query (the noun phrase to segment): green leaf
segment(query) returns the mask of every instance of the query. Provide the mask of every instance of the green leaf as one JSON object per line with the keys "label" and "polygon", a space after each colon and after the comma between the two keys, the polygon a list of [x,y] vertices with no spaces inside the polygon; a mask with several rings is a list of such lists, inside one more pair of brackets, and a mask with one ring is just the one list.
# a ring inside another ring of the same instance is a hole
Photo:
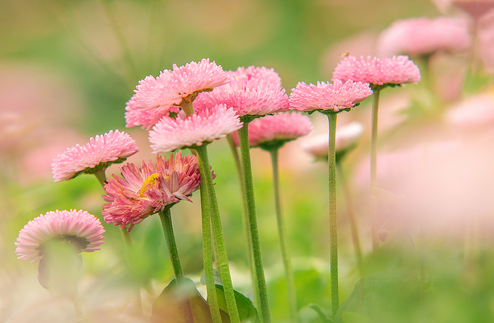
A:
{"label": "green leaf", "polygon": [[342,303],[334,319],[334,323],[353,323],[386,322],[399,321],[406,318],[414,304],[419,303],[419,276],[416,270],[412,269],[399,269],[394,270],[379,272],[364,277],[359,280],[349,298]]}
{"label": "green leaf", "polygon": [[[248,321],[253,322],[258,322],[258,316],[257,311],[253,304],[251,300],[242,294],[234,290],[235,298],[241,322],[246,322]],[[225,295],[224,294],[224,290],[222,285],[216,284],[216,288],[218,299],[220,309],[228,313]]]}
{"label": "green leaf", "polygon": [[[179,284],[177,284],[175,279],[171,281],[167,287],[162,292],[152,306],[152,311],[151,322],[155,323],[176,322],[183,322],[182,307],[189,300],[193,314],[194,323],[212,323],[209,305],[197,290],[193,281],[187,278],[183,278],[183,281]],[[220,310],[222,321],[224,323],[230,323],[229,317],[227,313]]]}
{"label": "green leaf", "polygon": [[314,304],[309,304],[308,306],[314,310],[314,312],[315,310],[323,322],[327,323],[331,323],[334,321],[326,316],[326,315],[318,305]]}

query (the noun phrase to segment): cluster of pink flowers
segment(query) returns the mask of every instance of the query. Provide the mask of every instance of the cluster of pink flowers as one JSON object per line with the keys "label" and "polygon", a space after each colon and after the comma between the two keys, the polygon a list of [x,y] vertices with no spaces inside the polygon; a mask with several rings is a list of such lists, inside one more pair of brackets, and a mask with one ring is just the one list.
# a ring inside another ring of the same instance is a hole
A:
{"label": "cluster of pink flowers", "polygon": [[157,78],[149,76],[139,82],[134,95],[127,103],[125,118],[126,116],[127,127],[142,125],[143,128],[149,129],[160,120],[163,116],[167,116],[171,112],[178,112],[178,107],[183,101],[188,102],[192,102],[199,93],[205,91],[209,91],[218,86],[225,84],[229,81],[228,75],[217,65],[213,62],[209,62],[209,59],[204,59],[198,63],[192,62],[180,67],[173,65],[173,70],[163,70]]}
{"label": "cluster of pink flowers", "polygon": [[129,135],[124,132],[117,131],[112,131],[100,136],[91,137],[88,144],[84,146],[77,145],[68,149],[63,153],[58,155],[52,162],[53,175],[55,182],[69,180],[82,173],[91,174],[103,169],[114,163],[120,163],[126,160],[130,156],[138,152],[138,149],[134,140]]}
{"label": "cluster of pink flowers", "polygon": [[197,158],[191,155],[183,157],[181,151],[174,156],[173,153],[168,160],[158,155],[154,166],[152,161],[143,162],[141,169],[131,162],[121,167],[121,176],[114,175],[104,187],[106,193],[103,197],[107,203],[103,205],[102,213],[106,222],[111,223],[122,228],[130,224],[129,231],[148,216],[156,213],[182,200],[191,201],[189,196],[198,189],[201,181]]}

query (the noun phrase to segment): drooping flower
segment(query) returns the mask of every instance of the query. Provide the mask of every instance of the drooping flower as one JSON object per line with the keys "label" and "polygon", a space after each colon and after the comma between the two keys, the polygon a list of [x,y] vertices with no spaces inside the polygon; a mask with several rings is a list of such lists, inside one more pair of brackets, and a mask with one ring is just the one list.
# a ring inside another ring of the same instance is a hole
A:
{"label": "drooping flower", "polygon": [[383,87],[389,85],[399,85],[405,83],[415,83],[420,81],[420,72],[418,67],[406,56],[394,56],[391,58],[364,57],[346,56],[337,66],[333,74],[333,79],[339,79],[343,81],[351,80],[366,83],[370,83],[372,87],[379,86]]}
{"label": "drooping flower", "polygon": [[276,82],[271,81],[270,78],[240,77],[237,79],[232,79],[228,84],[215,88],[212,92],[202,93],[194,103],[194,109],[212,108],[217,105],[223,104],[234,109],[238,116],[252,116],[256,117],[264,115],[288,110],[288,98],[283,88]]}
{"label": "drooping flower", "polygon": [[256,147],[267,148],[272,145],[279,146],[288,141],[294,140],[300,137],[308,135],[313,129],[311,122],[309,117],[300,113],[290,113],[286,112],[267,116],[253,120],[249,125],[249,143],[251,147]]}
{"label": "drooping flower", "polygon": [[198,168],[198,162],[196,156],[183,156],[179,151],[174,157],[172,153],[167,161],[165,157],[157,156],[155,166],[151,160],[143,162],[141,168],[132,163],[128,163],[121,167],[121,177],[116,175],[109,179],[104,187],[106,193],[103,197],[106,202],[103,206],[102,213],[106,222],[111,223],[122,228],[130,224],[129,231],[137,224],[141,222],[147,217],[183,200],[191,201],[189,197],[199,187],[201,180]]}
{"label": "drooping flower", "polygon": [[81,252],[91,252],[101,249],[97,247],[104,243],[102,234],[105,232],[99,220],[93,215],[85,211],[81,210],[60,211],[56,210],[40,216],[28,222],[20,232],[15,244],[17,247],[15,251],[19,259],[35,262],[43,258],[44,253],[43,244],[53,239],[58,239],[72,244],[75,248]]}
{"label": "drooping flower", "polygon": [[263,67],[250,66],[246,68],[244,67],[240,67],[235,71],[226,71],[227,74],[234,79],[239,79],[244,78],[248,80],[253,79],[262,79],[270,83],[276,84],[280,87],[282,86],[281,79],[278,73],[272,68],[269,69],[263,66]]}
{"label": "drooping flower", "polygon": [[438,51],[445,51],[452,52],[461,51],[470,47],[471,39],[465,22],[459,19],[443,17],[433,19],[421,18],[415,18],[400,20],[395,22],[381,33],[378,40],[378,52],[380,57],[389,57],[393,55],[404,54],[412,56],[430,55]]}
{"label": "drooping flower", "polygon": [[65,180],[69,180],[77,176],[82,173],[88,174],[92,174],[105,169],[112,164],[122,162],[132,155],[139,151],[134,140],[126,133],[115,130],[99,136],[91,137],[88,143],[84,146],[77,145],[68,149],[63,153],[58,155],[53,161],[52,165],[54,181],[56,182]]}
{"label": "drooping flower", "polygon": [[[363,134],[364,128],[360,122],[355,121],[339,127],[336,131],[335,142],[336,156],[338,157],[341,153],[349,150],[356,146],[358,141]],[[301,148],[309,153],[317,159],[327,159],[328,153],[329,137],[329,133],[322,133],[324,134],[319,134],[307,139],[301,143]]]}
{"label": "drooping flower", "polygon": [[177,149],[195,146],[201,146],[204,142],[208,143],[218,139],[223,138],[228,134],[237,130],[243,126],[234,110],[229,108],[223,104],[220,104],[211,108],[198,109],[194,114],[182,118],[179,116],[175,119],[167,117],[163,117],[159,123],[150,132],[149,139],[152,144],[151,146],[156,153],[173,151]]}
{"label": "drooping flower", "polygon": [[368,97],[372,95],[372,91],[367,83],[355,82],[351,80],[344,82],[340,80],[336,79],[333,84],[318,81],[317,85],[311,84],[308,85],[303,82],[299,82],[290,95],[290,107],[295,110],[311,112],[316,110],[338,112],[342,110],[348,110]]}
{"label": "drooping flower", "polygon": [[171,112],[178,112],[177,107],[184,102],[192,102],[196,97],[198,93],[205,91],[210,91],[214,88],[227,83],[229,79],[228,75],[223,71],[221,67],[208,59],[204,59],[197,63],[195,61],[179,67],[174,64],[172,70],[163,70],[158,77],[149,76],[139,82],[134,95],[127,103],[125,116],[127,123],[127,127],[142,125],[143,128],[149,129],[163,117],[167,115]]}

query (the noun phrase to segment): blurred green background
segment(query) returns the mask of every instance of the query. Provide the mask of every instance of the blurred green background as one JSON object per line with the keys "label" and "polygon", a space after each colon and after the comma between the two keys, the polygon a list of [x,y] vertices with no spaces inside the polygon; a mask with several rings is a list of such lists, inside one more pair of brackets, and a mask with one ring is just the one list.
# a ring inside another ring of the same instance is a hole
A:
{"label": "blurred green background", "polygon": [[[90,137],[116,129],[128,131],[137,141],[142,152],[130,159],[137,163],[144,159],[153,158],[143,129],[125,129],[124,110],[138,81],[148,75],[158,76],[160,70],[208,57],[227,70],[250,65],[273,67],[279,74],[288,93],[299,82],[329,81],[341,53],[348,52],[355,55],[373,55],[375,40],[379,32],[398,19],[423,16],[434,17],[440,14],[432,2],[425,0],[320,0],[298,1],[294,0],[134,1],[56,1],[0,0],[0,160],[2,164],[0,188],[0,322],[28,322],[37,317],[40,322],[64,321],[45,308],[66,309],[62,301],[49,301],[49,293],[36,283],[37,265],[16,259],[14,243],[20,229],[34,217],[56,209],[84,209],[101,218],[102,190],[94,177],[82,176],[69,182],[55,183],[51,180],[51,160],[69,146],[86,143]],[[283,205],[297,279],[298,301],[303,321],[318,322],[316,312],[306,307],[311,303],[319,303],[329,314],[329,256],[327,214],[327,170],[324,164],[312,163],[311,158],[301,154],[296,143],[289,143],[281,153],[281,178]],[[118,228],[104,223],[106,242],[98,252],[83,255],[85,278],[80,287],[88,306],[113,315],[123,312],[129,299],[127,286],[142,283],[146,311],[150,312],[150,304],[173,276],[158,218],[153,215],[132,231],[136,251],[132,258],[138,265],[131,276],[125,271],[122,240]],[[250,285],[241,216],[240,194],[233,161],[225,141],[218,141],[210,146],[211,163],[216,174],[216,186],[235,287],[251,297]],[[253,149],[254,181],[261,239],[274,321],[289,321],[284,298],[284,281],[277,235],[268,154]],[[181,202],[171,210],[185,274],[198,282],[202,269],[199,200],[196,193],[193,204]],[[481,316],[492,311],[494,305],[489,281],[471,298],[444,299],[425,308],[425,316],[397,310],[388,321],[407,315],[411,322],[419,322],[436,311],[462,313],[465,307]],[[341,299],[345,300],[351,293],[358,277],[345,218],[341,218]],[[400,256],[379,259],[375,268],[396,269],[407,264],[408,251],[392,248],[390,252]],[[456,288],[460,274],[446,270],[444,295],[460,295],[462,288]],[[441,250],[445,266],[451,268],[459,263],[458,249]],[[452,314],[431,322],[482,322],[462,315]],[[366,220],[361,219],[364,252],[371,250]],[[314,127],[320,132],[325,130],[326,120],[313,114]],[[488,300],[478,312],[478,299]],[[357,200],[357,209],[365,208],[365,202]],[[363,104],[361,113],[369,113],[368,104]],[[456,312],[448,307],[463,304]],[[406,299],[416,306],[421,301]],[[493,268],[486,257],[487,268]],[[114,165],[111,172],[119,172]]]}

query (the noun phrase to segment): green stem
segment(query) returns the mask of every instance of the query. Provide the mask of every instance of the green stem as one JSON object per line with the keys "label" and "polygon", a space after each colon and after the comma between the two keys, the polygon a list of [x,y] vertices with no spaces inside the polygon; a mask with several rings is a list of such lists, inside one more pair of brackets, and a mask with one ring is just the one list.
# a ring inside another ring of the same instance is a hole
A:
{"label": "green stem", "polygon": [[[379,88],[374,88],[373,98],[372,105],[372,123],[371,146],[371,159],[370,163],[371,183],[370,182],[371,189],[371,193],[373,188],[376,188],[377,176],[377,144],[378,122],[378,111],[379,97],[381,89]],[[378,235],[377,203],[377,197],[372,193],[371,194],[371,230],[373,251],[377,251],[380,247],[380,243]]]}
{"label": "green stem", "polygon": [[297,313],[297,303],[293,269],[289,251],[285,224],[281,208],[281,203],[279,185],[279,169],[278,156],[279,148],[269,150],[271,157],[272,166],[275,206],[279,236],[286,278],[288,303],[292,322],[296,323],[298,322]]}
{"label": "green stem", "polygon": [[247,248],[247,252],[248,262],[251,274],[253,292],[256,308],[260,308],[260,303],[258,289],[256,282],[257,281],[252,248],[249,222],[247,207],[247,197],[244,182],[242,168],[236,145],[235,144],[232,135],[228,133],[227,137],[228,143],[234,159],[242,196],[242,211],[243,225]]}
{"label": "green stem", "polygon": [[[205,180],[201,180],[200,189],[201,201],[202,223],[203,245],[203,260],[205,275],[208,302],[213,323],[222,323],[217,296],[214,278],[212,246],[210,211],[210,203],[207,190],[207,185]],[[198,159],[201,176],[209,171],[209,167],[199,158]]]}
{"label": "green stem", "polygon": [[353,200],[351,195],[351,191],[344,175],[340,161],[336,161],[336,168],[339,175],[340,180],[345,197],[347,208],[347,213],[350,226],[351,233],[352,239],[354,245],[355,253],[360,274],[362,277],[363,273],[362,254],[360,243],[357,225],[355,218],[353,204]]}
{"label": "green stem", "polygon": [[94,175],[97,179],[103,188],[105,185],[106,180],[105,169],[102,169],[94,173]]}
{"label": "green stem", "polygon": [[[177,285],[183,282],[183,273],[180,261],[178,250],[175,239],[173,230],[170,207],[165,207],[164,210],[159,212],[159,216],[161,221],[164,234],[169,253],[169,255],[172,265]],[[192,314],[192,310],[191,306],[190,301],[187,297],[184,301],[181,307],[183,316],[186,323],[192,323],[194,322]]]}
{"label": "green stem", "polygon": [[247,199],[247,208],[253,253],[259,294],[261,315],[262,315],[262,323],[271,323],[266,283],[262,260],[259,236],[257,224],[255,205],[253,184],[248,135],[248,127],[249,121],[245,120],[242,128],[238,131],[241,154],[242,166],[244,177],[244,182]]}
{"label": "green stem", "polygon": [[[120,229],[124,242],[127,261],[127,267],[130,271],[131,265],[130,253],[132,252],[132,241],[129,233],[126,227]],[[135,301],[134,299],[135,314],[136,313],[143,315],[142,306],[142,302],[140,293],[140,289],[138,286],[134,292]],[[104,187],[106,180],[105,169],[104,169],[94,173],[100,184]]]}
{"label": "green stem", "polygon": [[223,281],[223,285],[228,312],[230,316],[230,322],[235,323],[239,323],[240,319],[237,306],[229,268],[227,252],[224,240],[218,205],[208,158],[207,149],[207,145],[195,147],[199,156],[200,169],[202,181],[204,181],[206,185],[206,191],[208,195],[213,232],[218,249],[219,267],[220,275]]}
{"label": "green stem", "polygon": [[338,252],[337,229],[336,198],[336,161],[335,154],[336,156],[335,142],[337,115],[336,113],[328,113],[329,127],[329,149],[328,153],[329,175],[329,211],[330,233],[330,264],[331,286],[331,294],[332,312],[334,318],[339,307],[338,268]]}
{"label": "green stem", "polygon": [[193,103],[193,100],[189,101],[185,100],[182,100],[180,104],[180,106],[186,115],[187,116],[189,116],[194,113]]}

